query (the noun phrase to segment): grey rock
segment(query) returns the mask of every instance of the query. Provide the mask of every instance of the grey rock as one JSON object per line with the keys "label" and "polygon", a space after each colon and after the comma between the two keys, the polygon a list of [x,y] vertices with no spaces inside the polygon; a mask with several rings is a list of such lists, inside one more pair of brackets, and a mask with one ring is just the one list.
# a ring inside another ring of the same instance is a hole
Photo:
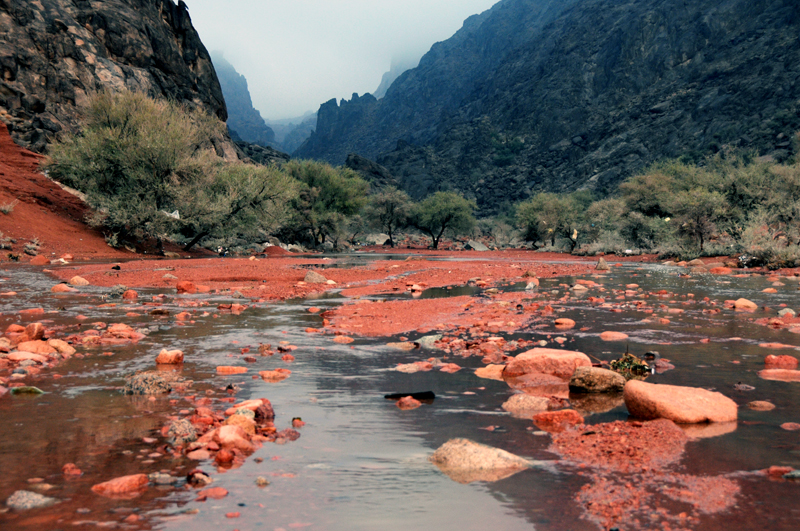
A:
{"label": "grey rock", "polygon": [[441,334],[432,335],[424,336],[418,339],[417,342],[423,348],[431,349],[435,348],[435,342],[441,340],[442,336]]}
{"label": "grey rock", "polygon": [[34,492],[23,490],[17,490],[6,501],[6,505],[13,510],[20,510],[18,511],[47,507],[54,505],[61,500],[54,498],[45,496]]}
{"label": "grey rock", "polygon": [[507,401],[502,404],[502,409],[510,413],[517,418],[525,418],[530,419],[534,414],[549,410],[551,400],[547,397],[530,395],[523,393],[519,393],[511,396]]}
{"label": "grey rock", "polygon": [[483,251],[481,252],[489,251],[489,248],[485,245],[479,242],[470,239],[464,247],[465,250]]}
{"label": "grey rock", "polygon": [[322,275],[314,271],[308,271],[303,280],[308,283],[326,283],[328,279]]}
{"label": "grey rock", "polygon": [[179,446],[183,446],[198,439],[196,430],[192,424],[188,419],[179,419],[171,423],[168,429],[167,436],[167,442],[174,447]]}
{"label": "grey rock", "polygon": [[126,382],[123,388],[123,393],[127,395],[150,395],[165,394],[171,392],[171,386],[167,379],[155,371],[145,371],[126,378]]}
{"label": "grey rock", "polygon": [[483,481],[492,482],[505,478],[529,467],[530,463],[526,460],[506,451],[481,444],[465,439],[451,439],[435,451],[430,460],[454,481],[465,484],[475,481]]}
{"label": "grey rock", "polygon": [[793,471],[783,475],[782,477],[785,479],[800,479],[800,470],[793,470]]}
{"label": "grey rock", "polygon": [[595,269],[599,271],[606,271],[610,270],[610,268],[604,258],[600,257],[598,261]]}
{"label": "grey rock", "polygon": [[784,308],[777,313],[781,317],[786,317],[793,318],[796,316],[796,312],[792,309],[788,308]]}
{"label": "grey rock", "polygon": [[596,367],[577,367],[575,370],[569,383],[570,392],[581,393],[597,393],[620,392],[624,389],[626,379],[621,375],[613,371]]}

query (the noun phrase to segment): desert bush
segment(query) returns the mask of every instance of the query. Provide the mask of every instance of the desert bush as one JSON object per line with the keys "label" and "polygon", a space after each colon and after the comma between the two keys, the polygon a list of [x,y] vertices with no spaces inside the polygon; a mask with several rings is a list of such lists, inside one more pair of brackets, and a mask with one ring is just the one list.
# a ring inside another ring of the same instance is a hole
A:
{"label": "desert bush", "polygon": [[155,238],[158,246],[167,234],[179,231],[187,240],[186,251],[208,236],[234,230],[244,230],[247,223],[262,223],[268,219],[267,211],[277,215],[293,191],[290,180],[276,171],[258,169],[254,166],[226,164],[201,146],[222,133],[225,124],[198,110],[189,110],[172,102],[151,99],[140,93],[122,92],[117,94],[103,93],[93,98],[86,112],[82,134],[65,136],[51,146],[47,168],[51,177],[85,194],[94,211],[88,221],[104,230],[108,242],[115,245]]}
{"label": "desert bush", "polygon": [[551,246],[555,246],[557,238],[562,238],[567,240],[571,251],[575,249],[584,227],[585,214],[592,201],[592,195],[584,190],[566,195],[547,193],[540,193],[535,195],[529,200],[518,205],[517,210],[517,220],[526,240],[535,243],[539,241],[545,242],[549,241]]}
{"label": "desert bush", "polygon": [[389,237],[389,243],[391,247],[395,247],[394,236],[398,230],[407,226],[413,205],[411,198],[405,192],[393,188],[389,188],[374,195],[370,198],[365,210],[364,217],[373,228],[385,232]]}
{"label": "desert bush", "polygon": [[12,213],[15,207],[19,202],[18,200],[14,200],[8,203],[0,204],[0,213],[8,215],[8,214]]}
{"label": "desert bush", "polygon": [[416,228],[432,238],[432,248],[437,249],[442,236],[447,232],[451,233],[454,237],[471,231],[475,225],[473,213],[477,206],[474,200],[468,200],[455,192],[439,191],[426,198],[413,207],[410,217],[410,222]]}
{"label": "desert bush", "polygon": [[358,214],[367,202],[367,193],[369,186],[356,172],[344,167],[337,168],[325,163],[307,160],[291,161],[283,166],[283,170],[298,183],[298,193],[291,203],[291,216],[285,231],[291,239],[310,243],[315,248],[321,245],[327,240],[339,241],[346,232],[343,227],[348,217]]}

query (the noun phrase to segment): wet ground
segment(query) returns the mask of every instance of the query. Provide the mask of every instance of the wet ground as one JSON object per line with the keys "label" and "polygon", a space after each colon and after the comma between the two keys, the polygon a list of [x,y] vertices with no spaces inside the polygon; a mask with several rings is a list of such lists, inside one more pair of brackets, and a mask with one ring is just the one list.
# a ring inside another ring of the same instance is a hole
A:
{"label": "wet ground", "polygon": [[[537,292],[525,291],[525,282],[508,282],[497,289],[518,293],[525,303],[550,304],[557,314],[577,321],[574,329],[556,330],[550,317],[504,335],[507,340],[546,341],[547,345],[580,351],[605,362],[617,358],[628,348],[635,354],[656,350],[676,367],[647,381],[715,389],[740,404],[738,424],[695,428],[683,450],[663,475],[606,473],[562,459],[553,451],[551,435],[539,431],[530,420],[513,418],[499,407],[514,393],[505,382],[477,378],[472,370],[483,366],[480,356],[463,358],[432,349],[400,351],[387,345],[400,338],[357,338],[350,344],[337,344],[331,335],[305,332],[307,328],[323,329],[323,313],[351,301],[335,293],[278,303],[250,305],[240,316],[216,310],[218,303],[242,302],[229,294],[176,296],[171,289],[161,308],[170,310],[169,316],[152,316],[140,302],[102,308],[108,288],[84,288],[80,294],[51,295],[52,277],[32,268],[7,269],[1,289],[19,295],[0,299],[4,324],[34,322],[17,314],[20,309],[39,305],[48,312],[35,318],[62,335],[121,321],[148,334],[136,345],[78,349],[78,355],[23,381],[46,392],[39,396],[0,396],[0,500],[23,488],[61,500],[51,508],[0,512],[1,529],[275,529],[369,530],[374,529],[600,529],[611,526],[596,508],[601,502],[629,509],[612,522],[621,529],[798,529],[800,483],[753,473],[774,466],[800,467],[800,432],[781,429],[781,424],[800,421],[800,383],[761,380],[758,376],[767,354],[798,355],[796,349],[768,350],[762,343],[800,344],[800,334],[758,325],[754,319],[776,315],[782,304],[800,311],[799,281],[783,278],[773,294],[762,292],[776,281],[760,275],[744,278],[708,275],[681,276],[683,268],[625,265],[601,277],[581,277],[601,284],[580,296],[569,290],[577,278],[542,279]],[[268,398],[275,408],[277,429],[289,428],[295,416],[306,422],[299,439],[285,444],[266,443],[239,468],[218,470],[211,462],[193,462],[166,449],[161,430],[170,417],[187,417],[199,396],[209,397],[215,409],[227,407],[230,399]],[[454,436],[470,439],[546,463],[493,483],[457,484],[427,461],[429,454]],[[220,500],[195,501],[197,490],[184,484],[153,486],[133,500],[108,499],[92,493],[91,485],[126,474],[164,472],[178,478],[198,466],[230,493]],[[183,350],[186,360],[179,374],[188,381],[183,390],[155,400],[121,395],[125,375],[154,367],[154,357],[163,348]],[[612,401],[583,405],[589,425],[629,420],[624,404]],[[396,365],[435,357],[463,367],[453,374],[435,371],[406,374],[392,370]],[[401,411],[384,393],[433,390],[438,398],[412,411]],[[421,297],[475,296],[487,304],[496,296],[474,285],[423,291]],[[260,344],[281,345],[296,345],[293,362],[282,361],[281,354],[244,361]],[[723,301],[742,297],[755,301],[761,309],[749,314],[724,308]],[[253,376],[276,368],[291,369],[291,377],[277,384]],[[598,334],[609,329],[629,334],[629,342],[603,342]],[[221,365],[247,366],[247,374],[221,376],[214,369]],[[777,409],[760,413],[744,406],[754,400],[770,400]],[[71,480],[61,473],[64,464],[73,462],[84,474]],[[383,295],[372,299],[412,300],[410,294]],[[194,312],[193,319],[179,323],[174,316],[181,311]],[[723,501],[702,497],[716,487]],[[142,302],[160,291],[139,290]],[[405,334],[412,341],[431,332]],[[739,391],[736,384],[752,386],[753,390]],[[588,297],[604,297],[605,307]],[[270,485],[255,485],[260,476]]]}

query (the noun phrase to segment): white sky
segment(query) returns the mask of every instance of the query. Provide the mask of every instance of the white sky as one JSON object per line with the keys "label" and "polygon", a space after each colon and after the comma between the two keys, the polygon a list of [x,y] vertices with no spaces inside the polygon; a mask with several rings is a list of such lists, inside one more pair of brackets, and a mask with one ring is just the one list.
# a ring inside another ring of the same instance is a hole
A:
{"label": "white sky", "polygon": [[254,107],[268,120],[296,117],[308,111],[316,111],[320,104],[332,98],[349,99],[353,93],[373,92],[379,85],[382,75],[390,69],[392,60],[412,56],[417,60],[436,42],[447,39],[459,29],[466,18],[489,8],[499,0],[186,0],[193,23],[208,51],[222,51],[226,59],[247,79]]}

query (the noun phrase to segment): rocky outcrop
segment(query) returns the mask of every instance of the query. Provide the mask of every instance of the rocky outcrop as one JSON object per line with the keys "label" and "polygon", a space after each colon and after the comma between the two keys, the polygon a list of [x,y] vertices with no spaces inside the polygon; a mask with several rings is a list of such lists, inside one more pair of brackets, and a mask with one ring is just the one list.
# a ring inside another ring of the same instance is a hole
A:
{"label": "rocky outcrop", "polygon": [[398,183],[386,168],[366,158],[356,154],[349,154],[346,159],[344,166],[357,172],[363,179],[369,183],[373,192],[384,188],[393,187],[398,188]]}
{"label": "rocky outcrop", "polygon": [[503,0],[481,15],[471,17],[451,39],[435,45],[417,67],[400,75],[381,100],[365,96],[338,104],[333,100],[321,106],[316,133],[295,153],[299,157],[324,159],[340,165],[348,153],[355,152],[386,167],[415,199],[440,189],[456,189],[476,200],[482,213],[493,213],[505,201],[516,202],[540,190],[563,191],[588,188],[601,193],[613,190],[620,181],[658,159],[683,156],[693,160],[729,145],[781,160],[792,154],[791,135],[800,128],[800,58],[800,4],[791,0],[697,0]]}
{"label": "rocky outcrop", "polygon": [[237,72],[233,66],[219,53],[214,52],[212,56],[213,62],[226,103],[228,114],[227,124],[230,130],[235,131],[239,138],[246,142],[263,146],[277,147],[275,140],[275,133],[265,122],[258,110],[253,107],[246,78]]}
{"label": "rocky outcrop", "polygon": [[42,0],[27,2],[0,0],[0,119],[7,123],[16,143],[41,153],[52,136],[61,131],[76,131],[82,110],[92,95],[104,90],[118,91],[124,89],[144,92],[153,97],[164,97],[202,108],[223,120],[228,117],[221,89],[209,56],[192,24],[185,4],[181,1],[176,5],[170,0],[108,0],[101,2],[82,0]]}

